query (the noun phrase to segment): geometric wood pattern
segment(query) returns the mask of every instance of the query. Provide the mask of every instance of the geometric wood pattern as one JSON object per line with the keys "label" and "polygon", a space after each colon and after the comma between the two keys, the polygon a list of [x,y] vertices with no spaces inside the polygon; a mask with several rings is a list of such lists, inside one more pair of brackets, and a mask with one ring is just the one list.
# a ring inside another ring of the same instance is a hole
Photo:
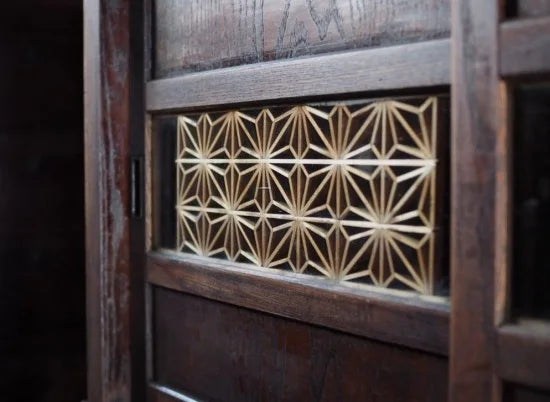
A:
{"label": "geometric wood pattern", "polygon": [[236,110],[220,113],[185,114],[178,116],[177,151],[177,251],[229,261],[246,263],[261,267],[287,270],[303,274],[321,275],[336,281],[360,282],[382,287],[409,289],[424,294],[434,294],[434,275],[438,98],[429,97],[423,99],[341,103],[333,105],[302,105],[251,110]]}

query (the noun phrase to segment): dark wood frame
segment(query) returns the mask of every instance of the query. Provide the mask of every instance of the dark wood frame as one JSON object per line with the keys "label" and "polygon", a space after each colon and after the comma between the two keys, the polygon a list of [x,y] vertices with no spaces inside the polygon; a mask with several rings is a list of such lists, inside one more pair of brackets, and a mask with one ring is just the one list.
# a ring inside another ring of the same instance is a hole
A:
{"label": "dark wood frame", "polygon": [[[130,144],[129,85],[129,1],[122,1],[117,8],[110,1],[92,0],[85,3],[84,23],[85,41],[85,156],[86,194],[86,252],[88,351],[88,397],[90,401],[130,400],[131,355],[130,344],[130,306],[127,301],[130,296],[130,237],[128,221],[129,165],[127,156]],[[117,102],[111,102],[109,98],[115,94]],[[116,71],[114,62],[116,57],[118,62]]]}
{"label": "dark wood frame", "polygon": [[[381,293],[371,292],[343,285],[331,285],[316,278],[299,278],[236,266],[229,267],[199,258],[183,258],[165,253],[150,252],[147,259],[147,279],[149,283],[200,296],[313,324],[320,325],[353,334],[413,348],[446,356],[448,348],[448,306],[443,300],[431,301],[415,297],[408,298]],[[305,305],[309,305],[307,311],[300,307]]]}
{"label": "dark wood frame", "polygon": [[[358,295],[354,290],[342,287],[329,288],[313,283],[298,286],[295,282],[258,273],[251,281],[247,273],[250,289],[269,290],[264,297],[240,297],[233,292],[214,292],[244,278],[242,272],[231,273],[214,266],[198,269],[196,264],[151,252],[151,221],[146,222],[147,278],[152,283],[212,298],[427,351],[450,356],[450,398],[454,401],[501,401],[503,380],[550,389],[550,375],[544,363],[518,366],[522,358],[540,362],[550,361],[550,337],[546,324],[534,333],[530,326],[509,322],[510,164],[510,85],[519,80],[547,77],[550,72],[550,43],[543,32],[550,32],[550,19],[546,17],[503,22],[504,0],[462,0],[453,2],[452,64],[449,60],[449,40],[364,50],[199,73],[179,78],[151,81],[150,37],[145,34],[145,56],[130,45],[130,31],[135,34],[137,18],[131,21],[130,1],[91,0],[85,3],[85,99],[88,344],[89,401],[137,400],[142,379],[140,336],[140,312],[143,306],[143,290],[139,287],[144,274],[139,251],[131,245],[144,229],[131,219],[129,204],[130,156],[150,151],[150,114],[147,118],[145,144],[132,142],[131,132],[143,125],[143,99],[148,113],[272,100],[313,99],[323,95],[353,96],[452,87],[452,217],[451,238],[452,308],[422,301],[378,294]],[[356,309],[368,309],[372,316],[366,321],[353,322],[347,315],[336,318],[319,310],[307,316],[288,305],[272,302],[281,299],[284,289],[292,289],[299,297],[314,297],[321,302],[329,292],[338,300],[351,301]],[[426,326],[418,335],[400,335],[397,326],[420,319]],[[197,91],[213,79],[223,80],[223,91]],[[149,388],[152,400],[172,400],[153,383]],[[236,97],[231,89],[260,86],[265,92],[258,96],[250,90]],[[389,74],[374,58],[390,63],[394,71],[411,71],[415,74]],[[150,32],[150,2],[145,0],[145,32]],[[401,53],[408,48],[418,49],[412,61]],[[313,73],[309,67],[322,61],[324,68]],[[361,81],[349,78],[359,65]],[[303,74],[313,77],[311,81],[291,79]],[[144,76],[147,82],[146,94],[139,95]],[[274,76],[285,73],[284,87]],[[331,74],[332,84],[323,81],[324,75]],[[151,201],[147,200],[147,216],[151,215]],[[145,73],[136,71],[143,61]],[[149,174],[146,188],[152,187]],[[446,329],[450,314],[451,330]]]}
{"label": "dark wood frame", "polygon": [[548,364],[542,363],[550,361],[550,326],[546,323],[534,333],[532,328],[520,323],[512,323],[510,315],[511,284],[511,207],[512,177],[511,173],[512,87],[518,81],[547,77],[550,70],[550,42],[544,32],[550,32],[550,19],[546,17],[505,21],[506,0],[479,1],[475,0],[464,0],[454,3],[453,13],[452,142],[452,171],[451,278],[450,401],[502,401],[504,381],[550,389]]}
{"label": "dark wood frame", "polygon": [[254,64],[197,73],[180,77],[152,80],[147,83],[146,108],[149,113],[168,112],[172,110],[182,111],[199,108],[241,104],[252,102],[286,101],[297,99],[344,95],[349,96],[395,90],[408,90],[429,87],[447,87],[450,83],[450,39],[440,39],[436,40],[381,48],[350,51],[299,59]]}
{"label": "dark wood frame", "polygon": [[130,200],[131,186],[130,162],[133,156],[143,155],[143,136],[132,136],[132,132],[143,131],[143,27],[141,23],[143,11],[141,2],[92,0],[84,4],[85,166],[86,239],[88,390],[88,401],[139,400],[145,393],[144,356],[144,297],[143,240],[139,239],[143,232],[143,222],[131,216]]}
{"label": "dark wood frame", "polygon": [[[152,251],[154,199],[150,196],[155,193],[152,169],[152,119],[154,115],[168,112],[214,108],[226,105],[242,105],[254,102],[270,102],[313,100],[323,96],[371,96],[398,90],[402,93],[407,91],[439,93],[450,85],[450,39],[443,39],[405,45],[343,52],[300,59],[254,64],[203,72],[172,78],[152,80],[146,83],[146,109],[149,114],[146,135],[147,192],[149,199],[147,214],[147,279],[149,286],[156,285],[224,302],[339,330],[444,356],[448,354],[449,308],[442,298],[434,298],[430,301],[421,298],[362,291],[343,285],[328,286],[316,280],[300,280],[261,271],[253,272],[235,267],[230,269],[199,260],[183,259],[173,254]],[[167,396],[154,380],[152,368],[148,365],[149,394]],[[312,307],[308,312],[296,307],[306,302]],[[151,318],[148,314],[147,333],[151,333]],[[152,341],[149,339],[148,356],[152,356]]]}

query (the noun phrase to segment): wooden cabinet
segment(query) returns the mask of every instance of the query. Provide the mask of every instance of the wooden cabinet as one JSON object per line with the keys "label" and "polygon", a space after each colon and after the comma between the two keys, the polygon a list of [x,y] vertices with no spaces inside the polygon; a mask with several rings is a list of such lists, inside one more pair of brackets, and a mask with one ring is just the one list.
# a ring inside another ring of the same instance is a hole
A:
{"label": "wooden cabinet", "polygon": [[523,81],[543,78],[549,69],[547,36],[536,35],[549,29],[548,17],[527,17],[535,4],[437,0],[393,1],[175,1],[113,2],[97,0],[86,3],[86,99],[89,355],[90,400],[244,400],[493,401],[547,398],[550,353],[546,322],[537,321],[536,329],[511,314],[513,226],[512,183],[514,123],[514,88]]}

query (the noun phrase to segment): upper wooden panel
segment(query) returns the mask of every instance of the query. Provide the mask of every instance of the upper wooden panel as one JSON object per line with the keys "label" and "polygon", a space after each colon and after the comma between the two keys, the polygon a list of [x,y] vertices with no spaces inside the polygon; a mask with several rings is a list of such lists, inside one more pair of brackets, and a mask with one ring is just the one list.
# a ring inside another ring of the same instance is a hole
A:
{"label": "upper wooden panel", "polygon": [[337,50],[412,42],[450,36],[450,0],[352,0],[339,2],[331,0],[214,0],[155,0],[153,7],[153,61],[155,78],[166,77],[183,73],[284,58],[289,58]]}

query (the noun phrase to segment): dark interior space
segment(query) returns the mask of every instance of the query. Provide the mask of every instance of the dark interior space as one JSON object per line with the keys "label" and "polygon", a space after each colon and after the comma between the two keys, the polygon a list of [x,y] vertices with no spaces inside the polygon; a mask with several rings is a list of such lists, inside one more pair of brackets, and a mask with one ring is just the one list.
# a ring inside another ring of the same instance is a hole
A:
{"label": "dark interior space", "polygon": [[511,383],[504,383],[504,402],[548,402],[550,399],[550,393],[546,391],[530,387],[522,386],[517,384]]}
{"label": "dark interior space", "polygon": [[24,0],[16,2],[0,2],[0,292],[0,312],[2,319],[0,330],[0,401],[80,401],[86,398],[85,300],[83,180],[83,140],[82,1],[66,0]]}
{"label": "dark interior space", "polygon": [[548,223],[550,219],[550,160],[548,156],[550,152],[550,85],[525,85],[516,89],[516,113],[513,149],[514,153],[514,237],[513,256],[514,260],[513,295],[513,312],[516,317],[550,319],[550,255],[548,251],[548,240],[550,236],[550,227]]}

